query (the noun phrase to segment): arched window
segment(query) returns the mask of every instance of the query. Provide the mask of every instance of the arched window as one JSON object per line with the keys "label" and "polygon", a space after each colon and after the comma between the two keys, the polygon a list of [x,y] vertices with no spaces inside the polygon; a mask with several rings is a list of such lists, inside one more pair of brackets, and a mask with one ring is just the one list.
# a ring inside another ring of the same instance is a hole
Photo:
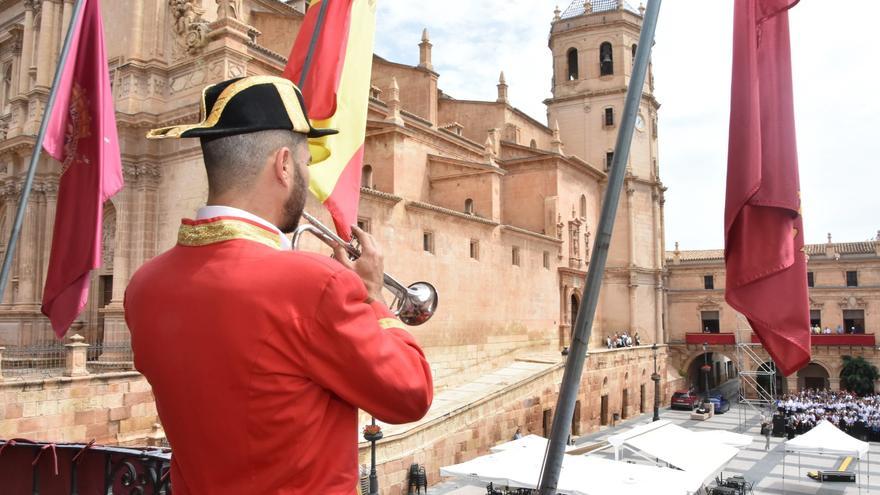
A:
{"label": "arched window", "polygon": [[362,169],[361,186],[365,188],[372,189],[374,188],[373,183],[373,171],[371,165],[364,165]]}
{"label": "arched window", "polygon": [[469,198],[465,200],[465,213],[472,215],[476,214],[475,213],[474,210],[474,203],[472,199]]}
{"label": "arched window", "polygon": [[586,218],[587,201],[585,195],[580,196],[580,203],[579,207],[580,217],[582,218]]}
{"label": "arched window", "polygon": [[600,75],[613,75],[614,71],[613,66],[612,44],[608,42],[603,42],[600,46]]}
{"label": "arched window", "polygon": [[535,149],[537,148],[537,144],[535,139],[531,139],[530,143],[530,147],[531,149]]}
{"label": "arched window", "polygon": [[631,48],[632,54],[632,59],[633,65],[636,56],[637,48],[637,44],[633,44]]}
{"label": "arched window", "polygon": [[567,80],[578,80],[578,51],[574,48],[570,48],[567,53]]}

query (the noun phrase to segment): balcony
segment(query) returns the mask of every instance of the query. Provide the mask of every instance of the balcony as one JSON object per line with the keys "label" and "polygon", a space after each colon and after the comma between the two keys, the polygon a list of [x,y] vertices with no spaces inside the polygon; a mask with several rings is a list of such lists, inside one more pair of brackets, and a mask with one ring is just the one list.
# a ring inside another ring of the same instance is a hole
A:
{"label": "balcony", "polygon": [[[819,335],[811,334],[811,346],[857,346],[872,347],[876,345],[875,334],[841,334]],[[695,333],[686,333],[686,343],[693,345],[701,345],[704,343],[711,345],[735,345],[735,333]],[[752,333],[751,338],[751,343],[761,343],[756,335]]]}
{"label": "balcony", "polygon": [[686,343],[689,344],[700,345],[704,343],[711,345],[735,345],[735,335],[732,333],[708,333],[686,333]]}
{"label": "balcony", "polygon": [[[876,342],[875,334],[820,334],[822,335],[811,334],[811,346],[855,346],[874,347]],[[760,343],[756,335],[752,334],[752,343]]]}

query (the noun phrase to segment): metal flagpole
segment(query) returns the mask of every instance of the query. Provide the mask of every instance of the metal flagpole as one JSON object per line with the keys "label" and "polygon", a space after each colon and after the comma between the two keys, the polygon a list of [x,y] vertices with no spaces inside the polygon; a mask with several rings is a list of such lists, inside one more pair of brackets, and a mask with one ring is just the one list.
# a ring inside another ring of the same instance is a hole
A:
{"label": "metal flagpole", "polygon": [[313,32],[303,65],[300,78],[297,84],[301,91],[305,83],[320,34],[323,27],[323,22],[330,0],[323,0],[321,4],[315,24],[315,28]]}
{"label": "metal flagpole", "polygon": [[61,76],[69,54],[69,50],[74,36],[74,27],[78,21],[85,0],[76,0],[70,22],[58,62],[47,102],[43,114],[40,128],[34,146],[28,170],[17,208],[15,220],[7,247],[0,276],[0,303],[2,301],[8,282],[13,256],[21,230],[24,215],[33,183],[44,138],[47,130],[49,119],[49,114],[54,106]]}
{"label": "metal flagpole", "polygon": [[586,293],[577,315],[570,349],[566,363],[538,488],[541,495],[555,495],[560,474],[566,441],[570,431],[571,421],[578,392],[608,252],[621,189],[624,181],[636,116],[638,111],[645,81],[661,0],[649,0],[644,18],[625,104],[612,162],[611,169],[597,231],[597,237],[591,255],[589,268],[585,283]]}

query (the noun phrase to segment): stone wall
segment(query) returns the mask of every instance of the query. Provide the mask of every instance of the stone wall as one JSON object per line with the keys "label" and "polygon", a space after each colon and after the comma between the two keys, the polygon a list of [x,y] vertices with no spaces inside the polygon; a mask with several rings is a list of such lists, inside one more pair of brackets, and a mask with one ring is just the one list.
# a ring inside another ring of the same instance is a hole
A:
{"label": "stone wall", "polygon": [[0,381],[0,438],[24,438],[36,441],[67,442],[87,442],[94,439],[99,444],[146,444],[158,421],[154,399],[148,382],[137,372],[121,372],[79,377],[63,377],[40,380],[18,381]]}
{"label": "stone wall", "polygon": [[[377,471],[381,493],[389,495],[407,494],[408,469],[412,463],[424,464],[430,486],[440,481],[440,467],[463,462],[487,453],[492,446],[510,440],[517,427],[521,427],[523,434],[545,435],[544,416],[549,409],[549,419],[553,416],[563,371],[563,361],[525,381],[512,384],[496,393],[487,395],[450,414],[417,426],[403,433],[386,437],[377,444]],[[608,396],[608,424],[615,413],[621,414],[621,419],[640,415],[640,385],[646,385],[644,413],[652,413],[654,394],[650,375],[654,368],[650,347],[592,351],[587,360],[578,397],[580,404],[575,413],[580,419],[574,426],[575,434],[586,434],[601,428],[601,396]],[[661,404],[667,405],[671,387],[664,376],[661,386]],[[360,463],[370,465],[369,443],[360,444]],[[658,353],[658,367],[665,370],[665,349]],[[625,408],[622,392],[625,388],[630,391]]]}

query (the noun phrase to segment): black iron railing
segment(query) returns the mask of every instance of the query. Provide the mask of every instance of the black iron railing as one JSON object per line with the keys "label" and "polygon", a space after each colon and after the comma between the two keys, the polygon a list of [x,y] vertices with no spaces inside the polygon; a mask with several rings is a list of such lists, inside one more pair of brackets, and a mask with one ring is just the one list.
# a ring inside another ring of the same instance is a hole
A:
{"label": "black iron railing", "polygon": [[104,494],[171,495],[170,465],[171,453],[169,449],[112,447],[89,444],[58,444],[16,440],[0,440],[0,478],[3,482],[3,493],[39,494],[44,493],[69,493],[73,495],[100,493]]}

